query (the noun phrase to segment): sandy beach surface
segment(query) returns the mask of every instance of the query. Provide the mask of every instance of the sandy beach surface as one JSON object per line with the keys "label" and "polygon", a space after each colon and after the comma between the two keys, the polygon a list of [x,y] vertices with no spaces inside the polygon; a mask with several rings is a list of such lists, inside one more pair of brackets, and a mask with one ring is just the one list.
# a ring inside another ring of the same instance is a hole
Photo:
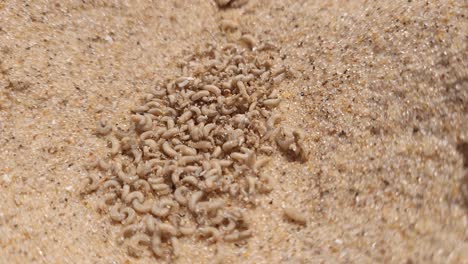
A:
{"label": "sandy beach surface", "polygon": [[[295,263],[468,263],[468,7],[465,1],[369,1],[365,0],[297,1],[235,0],[229,7],[219,8],[213,0],[172,1],[115,0],[17,1],[0,1],[0,263],[154,263],[164,261],[178,263]],[[260,196],[258,205],[247,210],[253,236],[246,244],[212,243],[193,237],[180,239],[180,257],[162,260],[150,255],[137,258],[130,256],[116,238],[121,228],[96,210],[98,195],[81,196],[78,189],[88,172],[83,166],[90,157],[104,155],[108,149],[105,142],[94,134],[96,121],[105,118],[115,124],[129,124],[129,112],[143,92],[153,87],[157,81],[181,73],[176,63],[204,44],[236,41],[243,33],[271,43],[278,48],[276,62],[287,68],[290,75],[279,85],[279,94],[282,99],[279,109],[286,125],[305,131],[305,145],[309,153],[307,162],[292,161],[277,151],[262,172],[272,176],[275,184],[272,192]],[[286,220],[282,210],[291,205],[308,218],[305,226]],[[236,28],[227,32],[221,28],[224,20],[234,21]]]}

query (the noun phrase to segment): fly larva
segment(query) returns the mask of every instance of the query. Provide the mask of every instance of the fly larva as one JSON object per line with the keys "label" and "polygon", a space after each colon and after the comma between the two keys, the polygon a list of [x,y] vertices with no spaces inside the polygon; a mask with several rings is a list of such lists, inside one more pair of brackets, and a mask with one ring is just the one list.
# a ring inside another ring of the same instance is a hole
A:
{"label": "fly larva", "polygon": [[196,177],[192,176],[188,176],[184,177],[181,181],[183,183],[187,183],[195,187],[199,186],[198,185],[198,179]]}
{"label": "fly larva", "polygon": [[171,189],[169,185],[162,183],[160,184],[155,184],[151,185],[153,189],[157,194],[161,196],[166,195],[170,193],[171,193]]}
{"label": "fly larva", "polygon": [[194,174],[198,174],[201,173],[202,169],[201,167],[193,165],[188,165],[190,166],[185,166],[183,169],[186,174],[190,174],[190,173]]}
{"label": "fly larva", "polygon": [[202,191],[197,191],[192,194],[189,201],[188,202],[188,207],[190,211],[195,212],[196,212],[197,208],[197,203],[200,201],[204,194]]}
{"label": "fly larva", "polygon": [[195,156],[197,154],[197,150],[193,148],[189,147],[185,145],[178,145],[174,147],[175,150],[180,152],[182,155],[189,156]]}
{"label": "fly larva", "polygon": [[264,158],[258,159],[255,163],[254,167],[254,171],[258,171],[261,168],[265,166],[269,163],[270,159],[271,158],[266,157],[262,157]]}
{"label": "fly larva", "polygon": [[164,142],[162,146],[162,149],[164,153],[165,154],[171,158],[173,158],[177,156],[178,155],[177,151],[176,151],[170,146],[168,142]]}
{"label": "fly larva", "polygon": [[108,122],[104,121],[106,120],[100,119],[102,120],[97,121],[96,126],[96,133],[103,136],[108,135],[112,130],[112,125]]}
{"label": "fly larva", "polygon": [[169,116],[166,116],[162,118],[161,119],[162,122],[166,122],[166,126],[168,130],[173,128],[175,127],[175,123],[174,118]]}
{"label": "fly larva", "polygon": [[233,161],[224,159],[225,160],[219,160],[218,164],[222,167],[228,167],[232,165],[233,163]]}
{"label": "fly larva", "polygon": [[287,218],[302,225],[306,225],[307,223],[307,217],[302,213],[298,210],[294,208],[290,207],[286,207],[285,209],[284,207],[284,213]]}
{"label": "fly larva", "polygon": [[102,186],[102,190],[105,191],[118,192],[122,189],[121,184],[116,180],[107,180]]}
{"label": "fly larva", "polygon": [[152,215],[148,214],[144,216],[143,215],[142,222],[144,225],[145,230],[149,233],[152,234],[156,231],[155,219]]}
{"label": "fly larva", "polygon": [[221,155],[222,151],[221,147],[217,146],[216,146],[211,155],[212,158],[217,158]]}
{"label": "fly larva", "polygon": [[163,133],[161,137],[165,139],[169,139],[173,137],[179,133],[179,132],[178,128],[174,127],[174,128],[169,129]]}
{"label": "fly larva", "polygon": [[256,42],[257,42],[253,36],[249,34],[244,34],[239,40],[245,44],[251,49],[252,49],[256,46]]}
{"label": "fly larva", "polygon": [[205,105],[203,105],[201,110],[203,115],[206,115],[208,117],[213,117],[219,114],[217,110],[215,109],[213,109]]}
{"label": "fly larva", "polygon": [[180,175],[184,172],[182,168],[177,168],[171,175],[171,180],[174,185],[179,185],[180,177]]}
{"label": "fly larva", "polygon": [[135,199],[137,199],[141,204],[144,200],[144,194],[139,191],[134,191],[125,196],[125,202],[128,203],[129,203]]}
{"label": "fly larva", "polygon": [[216,124],[212,123],[208,124],[203,127],[203,133],[205,137],[209,137],[211,132],[216,126]]}
{"label": "fly larva", "polygon": [[137,164],[137,167],[136,172],[139,177],[144,177],[151,172],[151,169],[149,165],[148,167],[148,164],[141,162]]}
{"label": "fly larva", "polygon": [[135,212],[132,208],[128,207],[122,207],[118,205],[112,207],[109,213],[110,218],[115,221],[120,222],[124,225],[126,225],[130,224],[134,221],[136,217],[136,213]]}
{"label": "fly larva", "polygon": [[172,236],[176,236],[178,232],[177,228],[171,224],[167,223],[158,223],[158,225],[157,225],[159,230],[162,235],[166,234],[167,235]]}
{"label": "fly larva", "polygon": [[106,160],[100,159],[97,164],[97,165],[100,169],[104,171],[108,171],[112,167],[110,163],[105,161]]}
{"label": "fly larva", "polygon": [[115,164],[114,162],[113,170],[115,174],[119,177],[119,179],[125,183],[130,184],[137,180],[138,178],[138,176],[136,174],[136,169],[134,170],[133,171],[134,167],[130,166],[128,167],[129,173],[125,173],[122,168],[122,163],[118,162],[116,162]]}
{"label": "fly larva", "polygon": [[197,149],[205,150],[209,150],[213,148],[211,142],[207,141],[200,141],[196,142],[191,142],[189,145],[194,148]]}
{"label": "fly larva", "polygon": [[245,230],[245,231],[238,232],[240,231],[236,231],[231,234],[224,236],[224,241],[229,242],[238,242],[246,239],[252,236],[252,231],[250,230]]}
{"label": "fly larva", "polygon": [[202,89],[210,92],[217,96],[221,95],[221,91],[217,86],[213,85],[204,85]]}
{"label": "fly larva", "polygon": [[264,106],[271,108],[274,107],[278,106],[281,101],[282,100],[278,98],[276,99],[269,99],[265,100],[262,102]]}
{"label": "fly larva", "polygon": [[133,145],[131,148],[131,152],[134,158],[134,162],[137,163],[139,163],[141,161],[143,153],[142,152],[137,145]]}
{"label": "fly larva", "polygon": [[180,233],[185,236],[190,236],[192,235],[196,232],[196,228],[195,227],[185,226],[180,226],[179,229]]}
{"label": "fly larva", "polygon": [[238,81],[237,84],[238,90],[239,88],[240,93],[243,97],[249,101],[250,101],[250,97],[243,82],[242,81]]}
{"label": "fly larva", "polygon": [[122,189],[121,194],[121,199],[124,200],[125,200],[126,196],[130,193],[130,186],[127,184],[125,184]]}
{"label": "fly larva", "polygon": [[175,258],[179,257],[180,253],[180,248],[178,240],[175,236],[174,236],[170,238],[170,242],[172,246],[172,252]]}
{"label": "fly larva", "polygon": [[179,124],[185,124],[188,120],[192,118],[193,114],[193,112],[191,111],[187,111],[182,114],[182,115],[178,117],[177,122]]}
{"label": "fly larva", "polygon": [[188,188],[184,186],[179,186],[174,192],[174,198],[178,203],[182,205],[186,205],[188,201],[189,190]]}
{"label": "fly larva", "polygon": [[143,203],[137,199],[134,199],[132,202],[132,207],[139,213],[149,213],[151,210],[154,203],[154,201],[150,199],[147,200]]}
{"label": "fly larva", "polygon": [[281,115],[279,114],[274,114],[270,116],[267,121],[266,126],[267,124],[267,129],[270,130],[274,129],[276,125],[281,119]]}
{"label": "fly larva", "polygon": [[142,244],[143,246],[147,246],[150,244],[151,240],[149,236],[145,234],[141,233],[135,235],[131,238],[128,246],[128,250],[129,254],[134,256],[136,257],[140,257],[142,256],[144,252],[144,248],[142,248]]}
{"label": "fly larva", "polygon": [[219,178],[219,176],[218,175],[214,175],[216,176],[207,177],[204,183],[205,183],[205,187],[204,190],[207,191],[212,191],[214,190],[216,186],[216,182]]}
{"label": "fly larva", "polygon": [[168,199],[162,199],[164,200],[160,200],[159,203],[155,203],[152,208],[151,211],[155,216],[162,217],[167,217],[171,211],[178,211],[179,205],[175,201]]}
{"label": "fly larva", "polygon": [[195,155],[193,156],[184,156],[180,158],[179,157],[178,164],[181,166],[185,166],[185,165],[194,163],[201,160],[204,157],[200,155]]}
{"label": "fly larva", "polygon": [[239,163],[244,164],[246,161],[248,157],[248,154],[246,153],[234,152],[230,154],[230,157],[233,159],[238,161]]}
{"label": "fly larva", "polygon": [[203,202],[199,202],[197,205],[198,211],[201,210],[203,210],[209,213],[210,212],[216,211],[224,207],[224,201],[220,199],[215,199],[215,200]]}
{"label": "fly larva", "polygon": [[154,254],[159,257],[163,257],[164,256],[164,252],[162,248],[161,247],[161,236],[159,233],[155,232],[152,237],[151,242],[151,249]]}
{"label": "fly larva", "polygon": [[286,74],[284,73],[282,73],[277,76],[273,78],[273,83],[277,83],[276,84],[281,82],[286,78]]}
{"label": "fly larva", "polygon": [[239,143],[237,139],[236,140],[232,140],[225,142],[222,146],[223,151],[225,152],[229,152],[238,146],[238,142]]}
{"label": "fly larva", "polygon": [[101,210],[103,210],[107,209],[108,205],[114,205],[117,199],[117,194],[115,193],[109,193],[105,195],[104,196],[101,201],[99,206]]}
{"label": "fly larva", "polygon": [[191,96],[191,100],[194,101],[196,101],[202,99],[204,97],[206,97],[210,95],[210,92],[205,90],[204,90],[197,92]]}
{"label": "fly larva", "polygon": [[89,193],[94,191],[98,189],[101,182],[100,181],[98,176],[93,174],[92,175],[88,175],[88,177],[84,179],[82,184],[81,193]]}
{"label": "fly larva", "polygon": [[115,155],[119,153],[121,151],[121,147],[120,142],[115,136],[110,136],[109,139],[109,141],[111,145],[110,153],[111,155]]}
{"label": "fly larva", "polygon": [[214,227],[209,226],[205,226],[198,229],[198,230],[203,236],[208,237],[210,238],[208,239],[215,242],[219,242],[222,239],[220,231]]}

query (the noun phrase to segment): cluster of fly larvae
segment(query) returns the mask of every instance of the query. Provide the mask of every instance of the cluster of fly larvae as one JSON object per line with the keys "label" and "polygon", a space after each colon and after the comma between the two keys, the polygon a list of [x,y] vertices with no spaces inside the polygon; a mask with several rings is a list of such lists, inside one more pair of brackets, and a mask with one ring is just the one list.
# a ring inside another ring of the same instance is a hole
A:
{"label": "cluster of fly larvae", "polygon": [[249,227],[246,211],[249,206],[257,203],[257,194],[269,192],[272,188],[272,178],[259,172],[269,162],[268,158],[277,147],[300,159],[306,158],[302,133],[295,130],[290,131],[280,126],[281,116],[273,111],[281,101],[275,88],[288,72],[284,67],[274,68],[267,52],[244,49],[234,44],[226,44],[222,49],[211,44],[180,62],[182,76],[162,81],[152,90],[142,97],[140,104],[132,110],[130,129],[124,130],[102,120],[98,122],[96,132],[108,141],[108,156],[94,160],[90,165],[89,175],[84,182],[82,193],[97,192],[102,199],[98,208],[109,216],[111,220],[122,225],[121,241],[127,245],[130,254],[137,256],[152,254],[161,257],[179,254],[179,238],[189,236],[214,242],[241,242],[252,236],[253,232]]}

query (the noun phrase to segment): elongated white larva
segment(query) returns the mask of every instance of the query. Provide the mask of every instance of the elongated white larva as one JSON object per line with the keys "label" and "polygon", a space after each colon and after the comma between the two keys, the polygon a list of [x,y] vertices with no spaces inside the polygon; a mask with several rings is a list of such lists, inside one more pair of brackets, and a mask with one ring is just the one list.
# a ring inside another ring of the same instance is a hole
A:
{"label": "elongated white larva", "polygon": [[287,218],[302,225],[306,225],[307,223],[307,219],[305,215],[298,210],[294,208],[290,207],[286,207],[288,208],[284,208],[284,213]]}

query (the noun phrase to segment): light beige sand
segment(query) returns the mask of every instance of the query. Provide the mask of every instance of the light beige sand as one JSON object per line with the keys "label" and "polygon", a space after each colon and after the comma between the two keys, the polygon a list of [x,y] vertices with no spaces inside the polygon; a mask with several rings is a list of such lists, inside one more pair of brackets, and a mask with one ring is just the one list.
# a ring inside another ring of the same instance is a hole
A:
{"label": "light beige sand", "polygon": [[[267,170],[277,180],[276,188],[249,214],[255,235],[246,246],[223,245],[218,248],[225,258],[225,263],[468,263],[468,216],[461,185],[466,171],[461,147],[468,142],[468,7],[461,1],[251,1],[241,8],[219,10],[211,0],[183,1],[95,1],[38,1],[28,4],[18,1],[0,2],[0,263],[154,263],[154,258],[133,259],[114,241],[118,229],[96,211],[93,203],[85,203],[77,193],[78,183],[86,173],[82,166],[88,156],[104,154],[107,146],[92,134],[95,122],[102,116],[123,124],[128,123],[128,111],[142,91],[151,87],[157,79],[177,73],[176,62],[184,53],[205,42],[236,38],[240,32],[249,32],[278,45],[285,64],[297,75],[281,84],[281,96],[285,99],[280,107],[289,125],[304,128],[311,157],[306,164],[290,162],[278,153]],[[203,241],[185,239],[181,241],[182,255],[175,263],[212,263],[217,248]],[[291,204],[307,214],[308,224],[304,227],[284,220],[282,208]],[[230,35],[221,34],[219,23],[222,18],[236,20],[240,26],[239,31]]]}

